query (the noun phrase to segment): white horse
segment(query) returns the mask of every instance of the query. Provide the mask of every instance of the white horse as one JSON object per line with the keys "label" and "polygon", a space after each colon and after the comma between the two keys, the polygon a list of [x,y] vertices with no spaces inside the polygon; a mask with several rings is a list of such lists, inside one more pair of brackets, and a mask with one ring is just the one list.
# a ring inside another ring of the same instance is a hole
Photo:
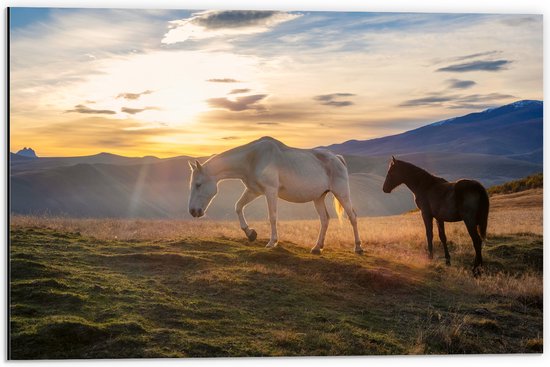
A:
{"label": "white horse", "polygon": [[214,156],[201,165],[197,160],[193,163],[189,162],[192,172],[190,184],[189,212],[194,218],[203,216],[217,192],[217,182],[226,179],[240,179],[246,187],[235,208],[242,229],[250,241],[254,241],[257,236],[256,231],[248,226],[243,213],[245,206],[261,195],[266,195],[271,232],[271,236],[266,248],[272,248],[278,244],[277,223],[277,201],[279,197],[289,202],[302,203],[313,201],[320,218],[321,226],[316,245],[310,251],[314,254],[320,254],[323,248],[329,221],[329,216],[325,204],[325,197],[329,191],[334,194],[334,205],[339,217],[345,211],[352,225],[355,239],[355,252],[359,254],[363,253],[357,226],[357,217],[351,202],[347,168],[343,157],[322,149],[300,149],[289,147],[270,137],[264,137]]}

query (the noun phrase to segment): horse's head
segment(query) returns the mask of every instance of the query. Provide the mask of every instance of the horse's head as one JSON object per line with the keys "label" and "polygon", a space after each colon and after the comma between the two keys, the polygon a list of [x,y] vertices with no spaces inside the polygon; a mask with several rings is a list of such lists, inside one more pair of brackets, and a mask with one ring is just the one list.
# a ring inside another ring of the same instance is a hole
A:
{"label": "horse's head", "polygon": [[190,182],[189,212],[194,217],[202,217],[205,213],[213,198],[217,192],[217,183],[214,177],[208,175],[203,166],[197,161],[194,163],[188,162],[192,172]]}
{"label": "horse's head", "polygon": [[403,176],[400,167],[400,161],[396,160],[392,155],[392,159],[389,165],[389,167],[383,187],[383,191],[386,193],[391,193],[391,191],[404,182]]}

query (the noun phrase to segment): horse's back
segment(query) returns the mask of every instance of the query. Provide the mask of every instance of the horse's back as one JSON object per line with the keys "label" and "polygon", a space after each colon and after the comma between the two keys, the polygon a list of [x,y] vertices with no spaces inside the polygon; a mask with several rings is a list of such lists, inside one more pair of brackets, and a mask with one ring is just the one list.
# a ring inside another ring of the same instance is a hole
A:
{"label": "horse's back", "polygon": [[458,200],[468,194],[474,194],[472,193],[478,194],[486,190],[481,183],[475,180],[467,179],[460,179],[453,183],[455,192]]}
{"label": "horse's back", "polygon": [[252,160],[254,164],[255,180],[264,180],[266,175],[277,178],[279,197],[285,200],[293,202],[307,202],[316,199],[331,188],[330,168],[332,159],[331,154],[337,160],[334,154],[315,149],[302,149],[290,147],[270,137],[265,137],[253,142]]}
{"label": "horse's back", "polygon": [[488,195],[483,185],[479,182],[475,180],[467,179],[462,179],[457,181],[454,186],[455,188],[455,195],[456,201],[460,211],[463,213],[470,211],[476,211],[482,202],[488,201]]}

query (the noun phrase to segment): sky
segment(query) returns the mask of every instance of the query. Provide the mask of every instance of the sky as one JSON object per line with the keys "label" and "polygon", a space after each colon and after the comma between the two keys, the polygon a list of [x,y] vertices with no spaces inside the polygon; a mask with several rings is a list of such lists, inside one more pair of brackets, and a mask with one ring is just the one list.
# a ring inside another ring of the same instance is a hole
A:
{"label": "sky", "polygon": [[270,134],[290,146],[308,148],[342,142],[352,139],[368,139],[402,132],[433,122],[525,99],[543,99],[542,15],[377,13],[246,11],[10,8],[10,151],[32,146],[39,156],[76,156],[107,152],[129,156],[207,156]]}

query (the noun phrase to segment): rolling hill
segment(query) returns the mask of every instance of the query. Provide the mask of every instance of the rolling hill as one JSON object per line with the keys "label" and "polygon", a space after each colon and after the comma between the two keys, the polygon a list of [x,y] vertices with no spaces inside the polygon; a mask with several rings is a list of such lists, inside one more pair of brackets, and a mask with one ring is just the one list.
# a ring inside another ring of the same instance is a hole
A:
{"label": "rolling hill", "polygon": [[[432,124],[398,135],[366,141],[353,141],[330,146],[335,152],[344,154],[348,165],[352,200],[359,216],[374,216],[398,214],[414,208],[413,195],[403,186],[390,195],[383,193],[381,189],[387,169],[389,155],[398,153],[401,159],[417,164],[437,175],[450,180],[466,177],[476,179],[488,187],[524,177],[542,171],[542,101],[522,101],[513,104]],[[165,159],[153,157],[124,157],[107,153],[82,157],[30,158],[10,153],[11,212],[21,214],[49,214],[79,217],[168,218],[189,218],[187,208],[189,172],[187,161],[192,158],[184,156]],[[207,218],[235,220],[234,205],[245,188],[241,182],[232,180],[220,183],[218,193],[207,213]],[[307,219],[318,217],[312,204],[292,204],[280,200],[279,217],[283,219]],[[267,219],[265,199],[259,198],[246,209],[248,219]],[[332,204],[327,200],[328,211],[334,216]]]}
{"label": "rolling hill", "polygon": [[152,163],[161,161],[162,160],[154,156],[136,157],[126,157],[104,152],[98,154],[87,156],[65,157],[47,157],[33,158],[17,153],[10,153],[10,168],[12,172],[19,172],[48,169],[79,164],[111,164],[124,165],[146,163]]}

